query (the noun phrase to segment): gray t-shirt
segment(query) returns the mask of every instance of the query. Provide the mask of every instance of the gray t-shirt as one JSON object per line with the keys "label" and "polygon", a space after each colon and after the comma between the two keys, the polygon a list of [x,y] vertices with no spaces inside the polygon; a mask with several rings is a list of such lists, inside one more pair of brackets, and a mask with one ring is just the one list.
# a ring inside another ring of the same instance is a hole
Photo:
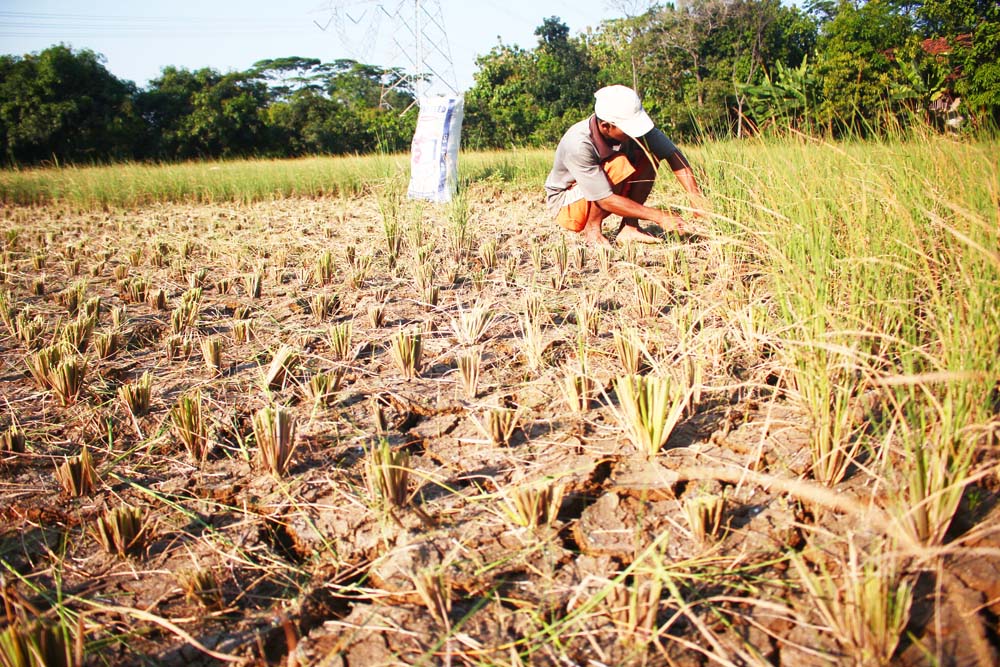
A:
{"label": "gray t-shirt", "polygon": [[[545,182],[548,207],[554,211],[579,199],[598,201],[613,194],[612,187],[600,163],[623,150],[630,158],[642,149],[634,140],[623,144],[610,144],[602,137],[597,128],[596,117],[592,115],[570,127],[559,142],[555,155],[554,165]],[[659,130],[655,128],[641,138],[657,161],[667,159],[673,167],[679,152],[675,145]]]}

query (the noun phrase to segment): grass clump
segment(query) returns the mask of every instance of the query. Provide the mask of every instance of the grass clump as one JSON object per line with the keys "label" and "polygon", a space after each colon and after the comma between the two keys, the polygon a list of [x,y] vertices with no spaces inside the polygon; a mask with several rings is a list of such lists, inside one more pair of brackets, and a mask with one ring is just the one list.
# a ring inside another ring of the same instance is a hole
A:
{"label": "grass clump", "polygon": [[144,552],[151,536],[152,526],[146,508],[124,504],[113,509],[106,510],[94,523],[93,532],[94,537],[107,553],[113,554],[123,558]]}
{"label": "grass clump", "polygon": [[267,406],[255,413],[253,417],[253,431],[258,448],[256,460],[260,467],[274,475],[280,477],[286,473],[295,449],[296,421],[294,414],[285,408]]}
{"label": "grass clump", "polygon": [[364,478],[368,496],[384,511],[388,512],[395,508],[401,508],[407,505],[410,499],[408,487],[410,478],[409,453],[403,450],[394,451],[386,439],[380,438],[378,443],[370,446],[367,451],[364,467]]}
{"label": "grass clump", "polygon": [[565,491],[565,486],[557,483],[551,479],[547,479],[542,483],[528,484],[512,487],[505,492],[500,507],[506,517],[515,525],[526,528],[535,529],[551,526],[558,516]]}
{"label": "grass clump", "polygon": [[68,496],[77,497],[89,495],[93,492],[97,479],[97,475],[92,458],[87,447],[83,447],[79,455],[68,459],[62,464],[56,468],[56,477],[63,490]]}
{"label": "grass clump", "polygon": [[418,330],[399,330],[391,339],[389,350],[390,355],[398,370],[407,378],[413,378],[419,376],[422,353],[422,333]]}
{"label": "grass clump", "polygon": [[173,433],[181,442],[190,459],[197,464],[203,461],[208,452],[208,427],[207,420],[203,414],[203,403],[201,391],[194,394],[182,396],[171,410],[169,416]]}
{"label": "grass clump", "polygon": [[0,632],[0,664],[4,667],[78,667],[83,664],[84,650],[82,628],[72,628],[67,621],[61,620],[53,624],[40,620],[32,622],[16,618]]}
{"label": "grass clump", "polygon": [[620,407],[618,418],[633,446],[648,457],[653,458],[666,443],[681,419],[688,405],[691,394],[690,390],[682,384],[668,377],[626,375],[617,377],[614,384]]}

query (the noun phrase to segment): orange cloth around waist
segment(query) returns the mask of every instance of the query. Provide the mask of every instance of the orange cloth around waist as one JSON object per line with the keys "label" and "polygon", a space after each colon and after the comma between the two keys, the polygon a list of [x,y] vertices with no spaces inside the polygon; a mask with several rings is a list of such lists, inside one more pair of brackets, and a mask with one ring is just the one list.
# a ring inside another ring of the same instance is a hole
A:
{"label": "orange cloth around waist", "polygon": [[[637,172],[637,167],[632,164],[624,154],[619,154],[604,161],[601,166],[607,175],[615,193],[627,196],[629,183],[629,179]],[[580,198],[561,208],[558,213],[556,220],[559,225],[572,232],[579,232],[584,229],[593,209],[591,208],[598,206],[595,202]],[[601,220],[610,214],[602,210]],[[570,190],[576,187],[575,183]]]}

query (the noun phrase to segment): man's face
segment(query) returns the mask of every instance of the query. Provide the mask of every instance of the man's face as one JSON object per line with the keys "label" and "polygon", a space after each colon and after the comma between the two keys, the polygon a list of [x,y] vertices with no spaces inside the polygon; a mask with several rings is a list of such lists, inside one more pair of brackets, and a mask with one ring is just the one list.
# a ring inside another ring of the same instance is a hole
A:
{"label": "man's face", "polygon": [[625,143],[630,140],[630,137],[623,131],[612,123],[605,121],[599,121],[598,126],[602,134],[605,138],[613,143]]}

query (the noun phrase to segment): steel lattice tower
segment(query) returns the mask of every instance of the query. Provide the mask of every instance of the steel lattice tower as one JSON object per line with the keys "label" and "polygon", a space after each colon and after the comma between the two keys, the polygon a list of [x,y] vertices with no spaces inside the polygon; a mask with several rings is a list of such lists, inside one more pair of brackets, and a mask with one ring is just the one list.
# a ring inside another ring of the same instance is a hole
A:
{"label": "steel lattice tower", "polygon": [[366,64],[371,64],[391,70],[395,74],[383,83],[382,103],[386,104],[386,95],[394,89],[405,85],[415,92],[418,98],[435,94],[459,95],[458,87],[440,0],[330,0],[320,9],[328,14],[325,25],[315,22],[323,30],[333,28],[353,59]]}

